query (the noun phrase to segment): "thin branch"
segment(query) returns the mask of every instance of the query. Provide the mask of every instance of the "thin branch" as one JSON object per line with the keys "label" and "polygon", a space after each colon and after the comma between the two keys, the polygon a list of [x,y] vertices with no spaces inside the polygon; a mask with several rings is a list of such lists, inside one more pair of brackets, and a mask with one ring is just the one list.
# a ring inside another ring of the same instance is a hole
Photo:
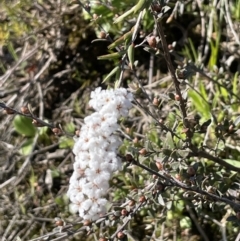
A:
{"label": "thin branch", "polygon": [[165,59],[171,76],[174,84],[176,93],[179,97],[179,104],[180,110],[182,114],[182,120],[185,127],[188,128],[188,131],[186,132],[188,144],[191,145],[191,139],[193,134],[191,131],[191,130],[187,117],[186,107],[185,100],[183,99],[181,91],[179,85],[180,84],[175,74],[175,70],[172,63],[170,54],[168,48],[167,42],[166,41],[165,36],[161,22],[156,19],[156,17],[154,17],[157,28],[157,30],[158,34],[161,39],[162,46],[164,54]]}
{"label": "thin branch", "polygon": [[195,153],[194,151],[194,155],[200,157],[205,158],[207,159],[215,162],[222,166],[227,168],[233,171],[240,172],[240,168],[237,167],[230,164],[226,162],[222,159],[218,157],[213,156],[210,154],[204,151],[200,150],[199,150]]}
{"label": "thin branch", "polygon": [[192,191],[202,195],[207,196],[212,199],[216,201],[222,202],[228,204],[233,208],[235,208],[240,209],[240,204],[236,203],[232,201],[227,198],[218,196],[212,193],[205,191],[201,189],[197,186],[189,186],[186,184],[185,184],[173,177],[169,174],[165,172],[163,174],[159,172],[155,171],[148,167],[142,164],[135,160],[132,160],[132,164],[133,164],[142,168],[150,173],[155,175],[166,181],[166,183],[170,183],[173,186],[181,188],[188,191]]}
{"label": "thin branch", "polygon": [[201,226],[198,221],[194,213],[189,205],[186,205],[186,209],[189,213],[190,216],[198,230],[201,235],[201,236],[205,241],[209,241],[209,240],[206,234]]}
{"label": "thin branch", "polygon": [[111,239],[114,239],[119,232],[123,230],[123,229],[129,222],[130,220],[131,222],[131,217],[133,215],[142,207],[144,203],[140,203],[131,214],[131,216],[130,215],[129,217],[115,232],[111,237]]}
{"label": "thin branch", "polygon": [[[12,114],[15,114],[29,118],[36,121],[38,125],[42,127],[42,126],[46,126],[50,128],[50,129],[59,128],[52,124],[50,124],[37,117],[30,113],[31,114],[25,114],[17,110],[6,105],[5,103],[1,102],[0,103],[0,108],[4,108],[2,109],[6,110]],[[67,135],[72,137],[73,135],[70,133],[64,132],[63,134]]]}

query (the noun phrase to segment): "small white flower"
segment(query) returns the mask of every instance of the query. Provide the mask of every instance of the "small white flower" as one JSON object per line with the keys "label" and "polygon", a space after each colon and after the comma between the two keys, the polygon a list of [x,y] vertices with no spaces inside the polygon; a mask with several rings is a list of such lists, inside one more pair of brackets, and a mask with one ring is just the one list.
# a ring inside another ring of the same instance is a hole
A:
{"label": "small white flower", "polygon": [[83,219],[95,220],[106,213],[106,208],[107,200],[102,197],[106,195],[109,188],[109,181],[114,171],[120,170],[122,166],[121,161],[117,156],[117,150],[121,144],[120,139],[114,134],[120,127],[117,122],[121,116],[126,117],[129,110],[132,106],[131,102],[133,98],[132,94],[123,88],[112,90],[101,90],[101,88],[97,88],[91,94],[91,98],[89,104],[96,112],[84,118],[84,124],[81,128],[80,137],[75,139],[75,144],[73,148],[73,152],[75,155],[75,161],[73,165],[74,171],[72,176],[70,179],[70,186],[67,195],[72,203],[70,205],[70,210],[73,212],[78,212]]}

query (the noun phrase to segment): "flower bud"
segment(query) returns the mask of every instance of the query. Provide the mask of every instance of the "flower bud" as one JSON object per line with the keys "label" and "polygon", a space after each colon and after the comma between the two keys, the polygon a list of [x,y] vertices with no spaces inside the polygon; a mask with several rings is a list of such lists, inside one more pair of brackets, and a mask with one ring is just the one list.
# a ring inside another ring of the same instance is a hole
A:
{"label": "flower bud", "polygon": [[229,133],[235,132],[234,131],[234,125],[232,125],[234,124],[230,125],[228,131],[229,129]]}
{"label": "flower bud", "polygon": [[125,209],[122,209],[121,211],[121,215],[124,216],[128,216],[129,212]]}
{"label": "flower bud", "polygon": [[99,241],[107,241],[109,239],[104,238],[100,238]]}
{"label": "flower bud", "polygon": [[89,226],[93,223],[89,220],[84,220],[83,225],[84,226]]}
{"label": "flower bud", "polygon": [[147,150],[144,148],[142,148],[139,152],[140,155],[145,156],[147,154]]}
{"label": "flower bud", "polygon": [[156,38],[155,36],[149,36],[151,37],[147,37],[147,41],[150,47],[155,48],[156,48],[157,43]]}
{"label": "flower bud", "polygon": [[155,173],[154,175],[153,173],[152,178],[156,180],[157,178],[158,180],[158,177]]}
{"label": "flower bud", "polygon": [[176,94],[175,96],[175,100],[178,101],[180,101],[180,96]]}
{"label": "flower bud", "polygon": [[146,201],[146,197],[143,195],[139,197],[139,202],[142,203]]}
{"label": "flower bud", "polygon": [[130,132],[130,128],[128,126],[125,130],[125,131],[128,135]]}
{"label": "flower bud", "polygon": [[75,133],[75,134],[78,138],[80,135],[80,130],[76,130]]}
{"label": "flower bud", "polygon": [[16,113],[15,112],[15,111],[7,107],[7,108],[4,109],[4,112],[9,115]]}
{"label": "flower bud", "polygon": [[155,163],[159,171],[162,170],[163,170],[163,166],[161,162],[156,161]]}
{"label": "flower bud", "polygon": [[158,106],[159,105],[159,101],[156,97],[152,100],[154,101],[152,102],[154,106]]}
{"label": "flower bud", "polygon": [[163,119],[159,119],[159,121],[157,121],[161,124],[164,124],[164,120]]}
{"label": "flower bud", "polygon": [[21,107],[21,112],[24,114],[29,114],[30,112],[28,108],[29,107],[23,107],[25,106]]}
{"label": "flower bud", "polygon": [[52,130],[55,135],[60,135],[62,133],[61,129],[57,128],[53,128]]}
{"label": "flower bud", "polygon": [[121,231],[117,233],[117,238],[121,240],[122,239],[125,237],[125,234]]}
{"label": "flower bud", "polygon": [[101,31],[99,35],[100,38],[102,39],[106,39],[106,35],[107,36],[105,32],[103,31]]}
{"label": "flower bud", "polygon": [[132,207],[135,205],[135,201],[134,200],[130,200],[128,204],[131,208]]}
{"label": "flower bud", "polygon": [[64,226],[64,221],[63,220],[59,218],[55,218],[55,224],[56,226],[60,226],[60,227]]}
{"label": "flower bud", "polygon": [[136,144],[139,142],[138,138],[136,136],[133,140],[133,143]]}
{"label": "flower bud", "polygon": [[175,178],[180,181],[181,181],[181,176],[179,174],[175,174]]}
{"label": "flower bud", "polygon": [[181,133],[184,134],[188,133],[190,129],[189,128],[185,128],[183,129],[182,129]]}

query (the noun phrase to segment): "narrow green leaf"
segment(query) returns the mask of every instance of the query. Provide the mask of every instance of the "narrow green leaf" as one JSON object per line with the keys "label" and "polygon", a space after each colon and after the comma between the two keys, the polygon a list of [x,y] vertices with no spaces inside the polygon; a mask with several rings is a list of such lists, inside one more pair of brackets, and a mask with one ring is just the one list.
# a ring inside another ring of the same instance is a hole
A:
{"label": "narrow green leaf", "polygon": [[18,57],[15,50],[14,49],[13,45],[10,41],[7,46],[9,51],[16,62],[18,59]]}
{"label": "narrow green leaf", "polygon": [[161,194],[159,194],[158,197],[158,203],[163,206],[165,206],[165,203]]}
{"label": "narrow green leaf", "polygon": [[239,116],[235,119],[234,124],[236,126],[238,126],[240,123],[240,116]]}
{"label": "narrow green leaf", "polygon": [[233,79],[232,86],[233,86],[232,90],[235,95],[238,95],[238,78],[239,74],[240,73],[236,72]]}
{"label": "narrow green leaf", "polygon": [[195,47],[191,38],[188,38],[188,40],[192,54],[193,54],[193,58],[194,62],[196,62],[198,58],[198,55]]}
{"label": "narrow green leaf", "polygon": [[170,210],[172,208],[173,202],[174,201],[168,201],[166,204],[167,209]]}
{"label": "narrow green leaf", "polygon": [[136,6],[133,7],[129,10],[117,18],[114,22],[115,24],[120,22],[123,21],[123,20],[134,12],[134,7]]}
{"label": "narrow green leaf", "polygon": [[200,81],[199,86],[200,92],[205,101],[208,101],[208,95],[205,88],[204,84],[201,82]]}
{"label": "narrow green leaf", "polygon": [[115,67],[104,79],[102,83],[104,83],[105,82],[115,74],[118,73],[116,72],[120,70],[120,66],[119,65]]}
{"label": "narrow green leaf", "polygon": [[117,39],[112,43],[108,46],[108,50],[109,48],[110,50],[115,48],[119,46],[119,45],[125,43],[123,42],[128,43],[129,43],[129,41],[132,37],[132,35],[134,31],[134,27],[129,31],[127,32],[122,36]]}
{"label": "narrow green leaf", "polygon": [[229,93],[226,89],[227,88],[221,87],[220,86],[221,96],[223,96],[226,101]]}
{"label": "narrow green leaf", "polygon": [[133,69],[134,65],[134,44],[133,43],[128,47],[128,51],[127,52],[130,64],[130,68]]}
{"label": "narrow green leaf", "polygon": [[194,91],[193,90],[189,90],[188,93],[189,96],[192,100],[194,105],[199,112],[207,119],[209,119],[211,117],[210,112],[210,108],[207,102],[203,101],[200,95]]}
{"label": "narrow green leaf", "polygon": [[125,50],[123,51],[117,52],[105,55],[99,56],[96,58],[99,60],[109,60],[119,58],[123,56],[126,52]]}
{"label": "narrow green leaf", "polygon": [[99,39],[95,39],[91,41],[91,43],[100,42],[108,42],[108,40],[107,39],[103,39],[97,38]]}

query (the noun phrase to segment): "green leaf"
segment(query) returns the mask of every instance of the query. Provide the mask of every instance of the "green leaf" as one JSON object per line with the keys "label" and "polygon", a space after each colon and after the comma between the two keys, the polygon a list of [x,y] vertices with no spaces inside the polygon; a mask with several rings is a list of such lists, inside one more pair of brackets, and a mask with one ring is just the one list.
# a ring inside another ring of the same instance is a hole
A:
{"label": "green leaf", "polygon": [[191,38],[188,38],[188,39],[190,46],[191,51],[193,55],[193,59],[195,63],[196,62],[198,58],[198,53],[197,55],[198,52],[195,47],[193,42]]}
{"label": "green leaf", "polygon": [[96,58],[99,60],[110,60],[122,57],[126,52],[124,49],[123,51],[115,52],[110,54],[99,56]]}
{"label": "green leaf", "polygon": [[63,135],[60,139],[59,144],[59,148],[65,149],[66,148],[72,148],[74,144],[74,140],[72,138],[68,138],[64,136]]}
{"label": "green leaf", "polygon": [[174,201],[168,201],[166,204],[167,209],[170,210],[172,208],[173,202]]}
{"label": "green leaf", "polygon": [[227,102],[227,98],[229,93],[226,88],[222,87],[220,87],[221,96],[224,97],[224,98]]}
{"label": "green leaf", "polygon": [[34,136],[36,132],[36,128],[33,125],[31,119],[27,118],[23,116],[18,115],[16,116],[15,117],[13,123],[14,126],[16,131],[20,134],[25,136],[32,137]]}
{"label": "green leaf", "polygon": [[206,91],[205,86],[201,81],[199,84],[199,89],[201,94],[204,99],[204,100],[208,101],[208,95]]}
{"label": "green leaf", "polygon": [[106,82],[109,78],[110,78],[120,70],[120,66],[119,65],[115,67],[104,79],[102,83]]}
{"label": "green leaf", "polygon": [[240,116],[239,116],[235,119],[234,124],[236,126],[238,126],[240,123]]}
{"label": "green leaf", "polygon": [[62,197],[60,196],[55,198],[55,203],[60,206],[64,207],[65,203]]}
{"label": "green leaf", "polygon": [[49,128],[50,127],[44,126],[40,128],[39,131],[39,135],[46,135]]}
{"label": "green leaf", "polygon": [[74,133],[76,127],[75,126],[73,122],[69,122],[71,123],[67,123],[65,127],[64,126],[65,131],[72,133]]}
{"label": "green leaf", "polygon": [[165,203],[161,194],[159,194],[158,197],[158,203],[163,206],[165,206]]}
{"label": "green leaf", "polygon": [[9,51],[11,54],[11,55],[14,59],[16,62],[18,59],[18,57],[15,50],[14,49],[13,45],[10,41],[7,46]]}
{"label": "green leaf", "polygon": [[236,167],[240,168],[240,161],[229,159],[225,159],[223,160],[230,164]]}
{"label": "green leaf", "polygon": [[192,99],[193,103],[196,108],[205,118],[205,119],[209,119],[211,117],[210,112],[210,108],[207,102],[205,100],[204,102],[202,98],[199,94],[192,90],[189,90],[188,93],[189,97]]}
{"label": "green leaf", "polygon": [[127,52],[129,60],[130,68],[133,69],[134,65],[134,44],[133,43],[128,47],[128,51]]}
{"label": "green leaf", "polygon": [[164,145],[163,145],[165,148],[174,149],[175,147],[172,136],[171,132],[167,132],[165,140]]}
{"label": "green leaf", "polygon": [[132,37],[132,35],[134,31],[134,26],[132,29],[117,39],[112,43],[108,46],[108,50],[109,48],[110,50],[115,48],[124,43],[124,42],[128,45],[129,42]]}
{"label": "green leaf", "polygon": [[186,229],[187,228],[191,228],[192,225],[191,220],[189,217],[185,217],[181,219],[180,222],[180,226],[181,228],[185,228]]}
{"label": "green leaf", "polygon": [[178,154],[183,158],[186,158],[189,154],[190,151],[187,149],[185,150],[178,150]]}
{"label": "green leaf", "polygon": [[233,79],[232,84],[233,87],[232,88],[233,93],[236,95],[238,95],[238,78],[239,74],[240,73],[236,72]]}
{"label": "green leaf", "polygon": [[53,178],[58,177],[60,177],[60,173],[58,169],[56,168],[51,170],[51,174]]}
{"label": "green leaf", "polygon": [[20,150],[20,152],[21,154],[26,156],[30,154],[32,151],[32,147],[34,138],[29,138],[31,139],[26,140],[22,146]]}
{"label": "green leaf", "polygon": [[122,21],[127,17],[133,13],[134,11],[134,7],[131,8],[131,9],[127,11],[123,14],[118,17],[114,22],[116,24]]}

